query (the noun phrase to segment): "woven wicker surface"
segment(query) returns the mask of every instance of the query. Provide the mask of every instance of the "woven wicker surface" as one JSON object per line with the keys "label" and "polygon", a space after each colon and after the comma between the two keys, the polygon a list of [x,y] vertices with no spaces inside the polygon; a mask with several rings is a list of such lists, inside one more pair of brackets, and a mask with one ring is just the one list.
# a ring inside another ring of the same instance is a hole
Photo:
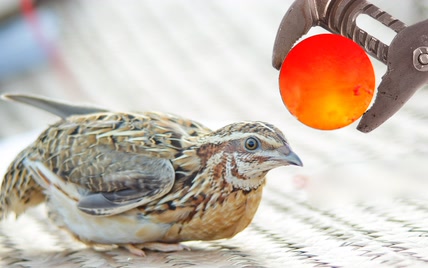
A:
{"label": "woven wicker surface", "polygon": [[[94,251],[71,239],[67,233],[49,224],[43,206],[30,211],[19,219],[9,218],[0,224],[0,266],[69,267],[257,267],[428,267],[428,121],[428,92],[421,91],[395,116],[380,128],[369,134],[358,133],[354,125],[340,130],[324,132],[305,127],[291,117],[279,98],[277,80],[278,72],[270,66],[271,50],[277,27],[291,1],[226,1],[172,1],[81,1],[49,1],[41,7],[55,16],[61,26],[57,46],[61,61],[29,73],[25,78],[19,77],[0,82],[0,92],[29,92],[74,101],[93,103],[119,110],[158,110],[175,113],[198,120],[213,128],[238,120],[262,120],[272,122],[284,131],[294,149],[304,161],[305,168],[281,168],[271,172],[261,205],[251,226],[233,239],[209,242],[188,242],[193,251],[170,253],[149,252],[145,258],[138,258],[121,249],[109,251]],[[4,171],[17,152],[33,140],[41,130],[56,119],[37,110],[17,104],[1,103],[0,174]],[[412,14],[412,10],[396,6],[387,11],[397,16]],[[375,61],[379,79],[385,70]]]}

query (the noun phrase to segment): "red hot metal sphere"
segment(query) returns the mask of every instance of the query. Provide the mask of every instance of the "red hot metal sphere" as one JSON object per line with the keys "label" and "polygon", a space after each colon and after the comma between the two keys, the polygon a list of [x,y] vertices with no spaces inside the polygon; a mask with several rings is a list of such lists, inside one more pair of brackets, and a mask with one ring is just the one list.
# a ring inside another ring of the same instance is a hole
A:
{"label": "red hot metal sphere", "polygon": [[317,129],[326,130],[337,129],[349,125],[360,117],[367,109],[373,97],[375,84],[375,76],[372,64],[364,50],[350,39],[338,35],[328,34],[321,34],[305,39],[292,49],[282,64],[279,80],[280,92],[284,103],[290,112],[300,121],[306,125]]}

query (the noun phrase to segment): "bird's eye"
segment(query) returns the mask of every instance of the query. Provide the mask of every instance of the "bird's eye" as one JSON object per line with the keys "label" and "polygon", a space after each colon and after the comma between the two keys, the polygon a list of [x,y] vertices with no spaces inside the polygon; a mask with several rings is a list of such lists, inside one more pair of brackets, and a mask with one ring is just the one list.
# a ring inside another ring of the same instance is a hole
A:
{"label": "bird's eye", "polygon": [[258,148],[259,147],[259,143],[257,139],[251,137],[249,138],[245,141],[245,148],[248,150],[252,151]]}

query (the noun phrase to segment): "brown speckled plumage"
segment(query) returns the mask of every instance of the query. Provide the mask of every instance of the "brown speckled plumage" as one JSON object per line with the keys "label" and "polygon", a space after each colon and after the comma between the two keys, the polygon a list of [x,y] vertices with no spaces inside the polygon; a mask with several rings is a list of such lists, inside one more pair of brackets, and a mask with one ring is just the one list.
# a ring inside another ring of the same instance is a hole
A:
{"label": "brown speckled plumage", "polygon": [[74,106],[41,98],[22,95],[7,95],[6,98],[37,106],[59,115],[62,119],[45,130],[36,141],[19,154],[6,172],[0,193],[1,213],[4,218],[9,212],[21,213],[27,208],[47,200],[48,210],[55,223],[66,228],[80,240],[89,243],[125,245],[132,253],[143,255],[142,247],[166,251],[183,249],[180,245],[164,244],[192,240],[210,240],[231,237],[245,228],[251,222],[260,201],[266,173],[276,167],[290,164],[301,165],[300,159],[291,151],[282,133],[272,125],[261,122],[245,122],[235,123],[213,131],[196,122],[171,115],[153,112],[139,113],[111,112],[103,109],[81,106]]}

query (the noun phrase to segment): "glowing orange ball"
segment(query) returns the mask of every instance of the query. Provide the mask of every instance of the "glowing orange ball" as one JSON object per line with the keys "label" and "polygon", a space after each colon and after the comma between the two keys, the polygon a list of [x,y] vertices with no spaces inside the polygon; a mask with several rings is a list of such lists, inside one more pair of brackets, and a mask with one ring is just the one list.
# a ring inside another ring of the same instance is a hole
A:
{"label": "glowing orange ball", "polygon": [[283,101],[292,115],[306,125],[317,129],[326,130],[337,129],[349,125],[360,117],[367,109],[373,97],[375,84],[375,76],[372,64],[363,49],[351,40],[342,36],[330,34],[321,34],[306,39],[295,46],[289,53],[281,67],[279,80],[280,90]]}

